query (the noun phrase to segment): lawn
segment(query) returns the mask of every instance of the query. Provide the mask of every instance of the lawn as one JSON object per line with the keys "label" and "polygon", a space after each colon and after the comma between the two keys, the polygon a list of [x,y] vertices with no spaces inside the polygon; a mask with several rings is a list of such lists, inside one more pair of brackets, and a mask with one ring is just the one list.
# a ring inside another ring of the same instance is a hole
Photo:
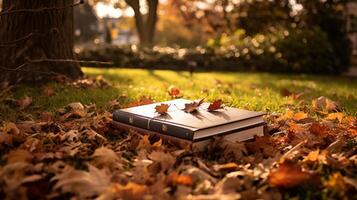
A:
{"label": "lawn", "polygon": [[[171,98],[168,94],[167,89],[171,86],[175,86],[179,88],[183,94],[183,98],[194,99],[206,97],[208,93],[207,100],[222,99],[226,105],[248,109],[271,112],[284,112],[288,108],[298,110],[304,109],[308,112],[308,107],[313,99],[324,96],[333,100],[339,103],[343,112],[349,115],[357,116],[357,79],[343,77],[311,75],[294,75],[259,73],[217,72],[204,72],[194,73],[192,77],[188,72],[179,72],[159,70],[117,69],[107,69],[83,68],[86,75],[95,77],[101,75],[114,86],[105,89],[99,88],[80,89],[56,83],[50,83],[47,87],[54,88],[56,95],[48,97],[42,94],[44,87],[21,86],[15,90],[12,98],[19,99],[26,95],[31,97],[34,101],[29,111],[53,111],[72,102],[80,102],[84,104],[94,103],[101,108],[110,100],[117,99],[124,104],[130,102],[143,96],[147,96],[156,101],[168,100]],[[0,119],[7,120],[14,120],[18,117],[20,113],[6,105],[1,105]],[[293,99],[292,95],[302,95],[297,99]]]}

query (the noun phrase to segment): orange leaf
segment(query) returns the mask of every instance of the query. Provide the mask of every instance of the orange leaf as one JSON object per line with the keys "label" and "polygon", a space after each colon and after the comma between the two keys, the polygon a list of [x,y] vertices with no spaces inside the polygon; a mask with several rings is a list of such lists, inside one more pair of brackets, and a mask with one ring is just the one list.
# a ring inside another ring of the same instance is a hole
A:
{"label": "orange leaf", "polygon": [[293,116],[293,120],[298,121],[302,120],[307,118],[309,116],[304,112],[297,112],[299,113],[295,113]]}
{"label": "orange leaf", "polygon": [[285,188],[292,188],[309,182],[313,180],[314,176],[314,175],[308,172],[305,172],[301,170],[301,168],[295,165],[288,163],[283,163],[276,169],[271,172],[270,173],[268,177],[268,181],[271,186],[273,186]]}
{"label": "orange leaf", "polygon": [[344,114],[340,112],[336,112],[338,113],[332,113],[328,114],[328,116],[324,119],[331,120],[336,120],[336,119],[341,123],[344,117]]}
{"label": "orange leaf", "polygon": [[353,136],[357,136],[357,126],[353,127],[352,127],[348,129],[348,132]]}
{"label": "orange leaf", "polygon": [[197,102],[198,101],[195,101],[191,103],[187,103],[185,104],[185,108],[183,110],[188,113],[192,113],[196,111],[197,111],[198,107],[203,103],[205,98],[201,99],[201,100]]}
{"label": "orange leaf", "polygon": [[182,185],[191,186],[193,184],[192,177],[190,176],[185,175],[181,175],[176,172],[173,172],[170,176],[169,180],[170,180],[171,183],[178,185]]}
{"label": "orange leaf", "polygon": [[178,98],[182,97],[180,89],[179,89],[176,87],[170,87],[168,90],[169,95],[173,98]]}
{"label": "orange leaf", "polygon": [[157,105],[155,108],[156,112],[162,115],[167,114],[168,110],[168,108],[171,106],[167,104],[159,104],[161,105]]}
{"label": "orange leaf", "polygon": [[208,110],[208,111],[212,112],[210,111],[215,111],[215,110],[223,108],[222,105],[222,101],[220,98],[219,100],[215,100],[214,102],[209,105]]}
{"label": "orange leaf", "polygon": [[328,133],[328,129],[327,127],[322,125],[318,123],[313,123],[310,127],[310,129],[309,129],[312,134],[320,136],[326,136]]}

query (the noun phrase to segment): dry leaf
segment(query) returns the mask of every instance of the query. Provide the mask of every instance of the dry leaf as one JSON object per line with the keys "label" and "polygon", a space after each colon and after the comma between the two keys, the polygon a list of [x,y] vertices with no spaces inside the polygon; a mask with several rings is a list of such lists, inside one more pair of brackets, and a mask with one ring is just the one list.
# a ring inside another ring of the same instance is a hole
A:
{"label": "dry leaf", "polygon": [[18,150],[10,151],[10,152],[7,156],[7,164],[9,164],[17,162],[30,162],[33,158],[33,156],[26,150],[20,149],[16,149]]}
{"label": "dry leaf", "polygon": [[212,103],[211,103],[207,109],[209,110],[207,111],[214,111],[220,109],[224,108],[223,107],[222,104],[222,100],[220,99],[218,100],[216,100]]}
{"label": "dry leaf", "polygon": [[181,175],[176,172],[172,172],[170,176],[169,175],[169,180],[171,184],[176,185],[182,185],[191,186],[193,184],[192,177],[187,175]]}
{"label": "dry leaf", "polygon": [[218,165],[214,165],[213,168],[215,171],[231,171],[236,170],[240,167],[235,163],[231,162],[229,163]]}
{"label": "dry leaf", "polygon": [[148,189],[147,186],[131,182],[130,182],[124,186],[120,184],[114,184],[98,197],[96,200],[112,200],[119,199],[138,200],[145,199],[144,196],[148,193]]}
{"label": "dry leaf", "polygon": [[161,115],[167,114],[168,110],[168,108],[171,106],[167,104],[159,104],[161,105],[157,105],[155,108],[155,111]]}
{"label": "dry leaf", "polygon": [[311,183],[315,177],[312,173],[302,171],[301,168],[296,165],[289,163],[284,163],[279,165],[279,167],[271,172],[270,173],[268,177],[268,181],[271,186],[274,186],[284,188],[292,188],[297,186],[301,186],[307,183]]}
{"label": "dry leaf", "polygon": [[170,88],[169,86],[168,93],[172,98],[178,98],[182,97],[182,95],[180,89],[176,87],[172,86]]}
{"label": "dry leaf", "polygon": [[329,120],[337,120],[341,123],[343,121],[344,115],[343,113],[339,112],[335,113],[332,113],[328,114],[326,118],[324,119]]}
{"label": "dry leaf", "polygon": [[185,108],[183,110],[188,113],[192,113],[196,111],[197,111],[197,110],[204,101],[205,98],[202,99],[198,101],[195,101],[191,103],[187,103],[185,104]]}
{"label": "dry leaf", "polygon": [[325,97],[322,96],[318,98],[313,100],[312,103],[313,108],[320,111],[329,112],[334,111],[338,109],[338,107],[337,103]]}
{"label": "dry leaf", "polygon": [[108,148],[104,147],[99,147],[101,148],[97,148],[92,156],[92,162],[95,166],[99,168],[108,167],[110,168],[121,167],[120,164],[120,159],[116,153],[112,150]]}
{"label": "dry leaf", "polygon": [[67,192],[75,194],[81,199],[88,198],[93,196],[102,194],[107,188],[111,186],[110,177],[105,171],[97,169],[93,166],[89,165],[89,171],[76,170],[72,168],[65,171],[61,174],[55,176],[50,180],[58,182],[54,185],[54,189],[61,189],[65,193]]}
{"label": "dry leaf", "polygon": [[307,118],[308,116],[306,113],[302,112],[297,112],[299,113],[295,113],[292,118],[293,120],[298,121],[302,120]]}

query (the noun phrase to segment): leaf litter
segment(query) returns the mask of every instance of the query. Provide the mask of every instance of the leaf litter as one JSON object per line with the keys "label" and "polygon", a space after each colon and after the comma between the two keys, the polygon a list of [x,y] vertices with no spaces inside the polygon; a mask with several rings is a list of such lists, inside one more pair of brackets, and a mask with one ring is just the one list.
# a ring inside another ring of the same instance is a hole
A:
{"label": "leaf litter", "polygon": [[[133,131],[127,132],[115,129],[111,124],[111,113],[98,109],[93,105],[83,105],[78,102],[72,103],[52,114],[46,112],[44,120],[20,122],[2,122],[0,134],[0,199],[97,199],[101,200],[120,199],[270,199],[303,198],[320,199],[324,197],[335,199],[353,198],[356,193],[357,155],[357,128],[356,119],[338,111],[339,107],[331,100],[320,98],[312,102],[311,111],[296,111],[290,110],[280,115],[269,114],[266,119],[268,123],[265,135],[246,142],[236,143],[215,137],[204,152],[192,152],[157,138],[146,135],[142,136]],[[143,105],[153,102],[150,97],[141,97],[140,99],[119,107]],[[185,112],[195,112],[202,103],[204,99],[187,104]],[[212,107],[220,110],[222,101],[217,101]],[[24,100],[23,107],[30,106],[29,100]],[[118,102],[110,102],[111,106],[117,106]]]}

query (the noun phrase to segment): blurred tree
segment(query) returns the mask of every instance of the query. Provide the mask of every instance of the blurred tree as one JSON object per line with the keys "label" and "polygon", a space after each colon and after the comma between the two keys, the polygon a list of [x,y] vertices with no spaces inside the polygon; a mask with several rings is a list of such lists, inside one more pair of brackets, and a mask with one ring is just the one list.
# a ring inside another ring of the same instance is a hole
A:
{"label": "blurred tree", "polygon": [[110,28],[106,25],[105,28],[105,43],[110,44],[112,43],[112,36]]}
{"label": "blurred tree", "polygon": [[302,10],[301,17],[300,26],[306,27],[310,27],[317,26],[326,33],[331,44],[335,54],[338,59],[338,63],[335,65],[342,66],[346,69],[348,68],[350,61],[351,49],[350,42],[348,38],[346,24],[347,26],[346,19],[344,13],[345,4],[352,0],[297,0],[298,3],[302,4],[304,9]]}
{"label": "blurred tree", "polygon": [[49,1],[37,0],[4,0],[2,6],[2,12],[0,12],[0,82],[10,82],[27,81],[34,82],[40,79],[44,79],[54,75],[62,74],[74,78],[78,78],[82,76],[82,72],[78,64],[74,61],[73,46],[73,7],[83,2],[73,3],[73,0],[53,0]]}
{"label": "blurred tree", "polygon": [[86,4],[74,8],[74,20],[75,38],[75,42],[78,43],[90,41],[93,41],[100,34],[98,30],[99,23],[95,11],[91,5],[87,3]]}
{"label": "blurred tree", "polygon": [[152,45],[154,41],[155,32],[156,26],[158,20],[157,9],[158,11],[159,0],[146,0],[147,12],[147,14],[144,14],[141,12],[143,7],[143,1],[137,0],[114,0],[116,1],[108,0],[93,0],[94,3],[103,2],[107,3],[111,3],[115,2],[115,7],[121,8],[125,8],[127,6],[131,7],[133,10],[135,19],[136,27],[141,45]]}

